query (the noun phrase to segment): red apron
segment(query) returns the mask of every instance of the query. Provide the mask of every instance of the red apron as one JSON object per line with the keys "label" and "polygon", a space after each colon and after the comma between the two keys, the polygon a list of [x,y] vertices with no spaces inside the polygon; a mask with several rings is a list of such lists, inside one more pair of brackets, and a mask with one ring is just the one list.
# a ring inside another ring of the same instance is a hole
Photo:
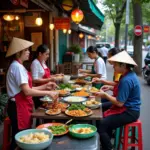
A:
{"label": "red apron", "polygon": [[46,78],[50,78],[50,74],[51,76],[50,71],[51,70],[47,67],[48,68],[44,68],[41,62],[39,61],[41,65],[44,70],[44,74],[42,78],[45,79]]}
{"label": "red apron", "polygon": [[[21,130],[29,128],[31,128],[32,121],[31,116],[33,109],[33,105],[34,105],[33,103],[32,96],[25,96],[23,92],[21,90],[21,92],[14,96],[16,102],[17,114],[18,125],[18,129]],[[32,78],[30,73],[28,71],[28,83],[30,88],[32,88]]]}
{"label": "red apron", "polygon": [[[39,61],[41,65],[44,70],[44,76],[43,74],[42,79],[50,78],[50,69],[48,67],[46,68],[43,67],[42,63],[38,60]],[[40,84],[42,83],[36,83],[35,86],[40,86],[44,84],[46,83]]]}
{"label": "red apron", "polygon": [[[115,105],[112,105],[111,108],[104,112],[104,117],[105,117],[116,114],[120,114],[124,112],[125,110],[126,112],[126,107],[125,106],[119,107]],[[118,88],[119,82],[117,82],[117,83],[114,87],[113,92],[113,96],[116,97],[117,97],[118,93]],[[120,77],[120,78],[121,79],[123,76]],[[125,76],[127,73],[124,75]]]}

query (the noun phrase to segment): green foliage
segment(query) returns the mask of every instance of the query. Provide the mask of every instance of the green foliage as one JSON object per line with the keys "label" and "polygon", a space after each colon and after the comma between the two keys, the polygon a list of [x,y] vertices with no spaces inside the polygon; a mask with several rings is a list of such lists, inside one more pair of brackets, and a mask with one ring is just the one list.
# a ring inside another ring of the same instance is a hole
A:
{"label": "green foliage", "polygon": [[69,53],[70,52],[74,52],[76,54],[81,54],[82,52],[82,50],[80,46],[76,44],[77,45],[73,45],[68,48]]}
{"label": "green foliage", "polygon": [[84,110],[85,108],[86,107],[82,104],[71,104],[71,106],[67,109],[70,110]]}

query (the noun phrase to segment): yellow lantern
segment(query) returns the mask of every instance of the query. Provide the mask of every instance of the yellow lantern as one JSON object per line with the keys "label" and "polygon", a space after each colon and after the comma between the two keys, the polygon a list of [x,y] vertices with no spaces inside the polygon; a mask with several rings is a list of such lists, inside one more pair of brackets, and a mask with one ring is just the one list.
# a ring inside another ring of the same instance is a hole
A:
{"label": "yellow lantern", "polygon": [[88,39],[92,39],[92,36],[90,35],[88,35]]}
{"label": "yellow lantern", "polygon": [[50,31],[51,30],[55,29],[54,28],[54,24],[49,24]]}
{"label": "yellow lantern", "polygon": [[68,31],[65,29],[63,29],[63,33],[66,33]]}
{"label": "yellow lantern", "polygon": [[81,32],[79,35],[79,39],[80,37],[82,39],[84,36],[83,32],[82,34]]}
{"label": "yellow lantern", "polygon": [[36,18],[35,23],[37,26],[41,26],[43,23],[43,21],[41,17],[37,17],[39,18]]}
{"label": "yellow lantern", "polygon": [[63,0],[62,5],[63,9],[67,11],[69,11],[73,8],[73,4],[72,0]]}
{"label": "yellow lantern", "polygon": [[71,29],[69,29],[68,32],[68,34],[71,34]]}
{"label": "yellow lantern", "polygon": [[78,24],[78,23],[82,21],[84,16],[83,12],[79,9],[78,8],[74,10],[73,10],[71,14],[71,17],[74,22]]}
{"label": "yellow lantern", "polygon": [[3,17],[4,20],[9,21],[13,21],[15,19],[14,15],[7,14],[6,13]]}

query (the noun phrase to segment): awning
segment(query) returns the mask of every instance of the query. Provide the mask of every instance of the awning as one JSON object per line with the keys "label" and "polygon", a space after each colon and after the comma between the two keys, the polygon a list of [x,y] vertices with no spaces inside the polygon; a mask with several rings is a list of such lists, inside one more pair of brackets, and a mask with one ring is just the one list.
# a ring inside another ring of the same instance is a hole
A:
{"label": "awning", "polygon": [[100,30],[103,24],[104,20],[104,16],[103,14],[95,4],[93,1],[94,0],[81,0],[79,4],[79,8],[83,11],[84,15],[84,18],[82,22],[80,23],[82,24],[86,26],[87,26]]}

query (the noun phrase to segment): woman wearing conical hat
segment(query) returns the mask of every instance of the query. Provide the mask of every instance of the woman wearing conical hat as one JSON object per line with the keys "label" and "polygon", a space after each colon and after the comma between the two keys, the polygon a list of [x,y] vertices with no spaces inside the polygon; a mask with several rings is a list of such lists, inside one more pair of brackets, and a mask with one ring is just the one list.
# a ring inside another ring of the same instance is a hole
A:
{"label": "woman wearing conical hat", "polygon": [[9,67],[7,74],[6,84],[7,88],[7,92],[9,97],[8,104],[8,115],[11,121],[12,129],[12,137],[11,150],[14,150],[16,146],[14,137],[16,133],[22,130],[26,129],[31,128],[31,116],[33,108],[33,105],[32,96],[43,96],[47,95],[53,98],[54,99],[56,99],[58,95],[57,92],[53,92],[48,90],[56,88],[56,84],[54,83],[48,83],[44,85],[37,87],[32,87],[32,79],[30,75],[23,65],[23,62],[28,60],[30,55],[29,48],[35,43],[18,38],[14,37],[11,42],[8,49],[6,56],[6,57],[13,56],[14,60]]}
{"label": "woman wearing conical hat", "polygon": [[[122,74],[122,76],[118,84],[118,86],[116,90],[116,97],[114,97],[103,91],[103,86],[100,92],[95,93],[95,95],[108,100],[114,104],[111,108],[104,112],[104,116],[103,120],[99,123],[98,128],[100,136],[101,143],[104,150],[112,150],[112,146],[110,137],[111,133],[111,131],[126,124],[134,122],[139,118],[140,114],[141,97],[140,96],[140,84],[138,79],[136,75],[133,70],[133,67],[138,65],[134,62],[134,61],[128,54],[125,50],[108,59],[108,61],[114,62],[113,63],[114,71]],[[113,90],[114,86],[105,86],[105,90]]]}

